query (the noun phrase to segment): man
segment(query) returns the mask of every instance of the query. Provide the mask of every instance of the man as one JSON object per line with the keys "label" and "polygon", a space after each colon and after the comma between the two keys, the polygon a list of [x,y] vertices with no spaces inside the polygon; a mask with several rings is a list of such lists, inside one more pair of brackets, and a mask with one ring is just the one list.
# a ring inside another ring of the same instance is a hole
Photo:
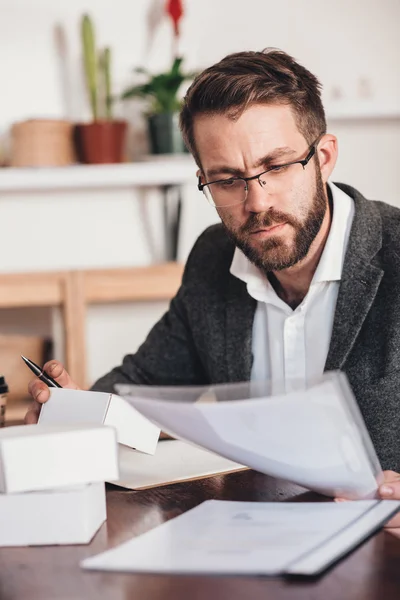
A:
{"label": "man", "polygon": [[[399,358],[400,354],[400,211],[385,204],[365,200],[361,194],[347,185],[328,183],[337,158],[337,139],[327,132],[318,79],[282,51],[234,53],[200,74],[188,90],[180,117],[183,135],[198,165],[199,188],[216,208],[222,223],[207,230],[198,239],[187,262],[181,287],[166,313],[135,355],[126,356],[122,364],[93,384],[96,390],[112,391],[115,383],[126,382],[149,385],[184,385],[270,379],[273,385],[283,381],[289,390],[293,381],[312,382],[326,370],[341,369],[347,374],[383,468],[400,470],[400,414],[397,397],[400,380]],[[47,387],[36,379],[29,386],[35,401],[26,421],[35,422],[41,403],[48,399]],[[63,387],[76,387],[60,364],[53,361],[45,368]],[[387,489],[381,488],[382,497],[400,497],[400,477],[391,471],[386,473]]]}

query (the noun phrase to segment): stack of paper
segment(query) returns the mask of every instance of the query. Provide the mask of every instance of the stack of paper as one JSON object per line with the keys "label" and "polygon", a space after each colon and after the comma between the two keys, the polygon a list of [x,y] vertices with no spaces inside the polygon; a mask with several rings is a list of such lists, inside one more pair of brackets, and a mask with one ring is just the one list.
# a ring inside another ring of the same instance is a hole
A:
{"label": "stack of paper", "polygon": [[148,573],[263,575],[317,575],[356,546],[382,525],[398,511],[400,502],[390,501],[368,501],[337,503],[275,503],[235,502],[210,500],[138,537],[102,554],[84,560],[80,565],[86,569]]}
{"label": "stack of paper", "polygon": [[0,430],[0,546],[42,545],[47,544],[75,544],[88,543],[106,518],[105,489],[104,482],[118,479],[119,474],[116,436],[113,428],[100,426],[59,426],[32,425],[5,428]]}

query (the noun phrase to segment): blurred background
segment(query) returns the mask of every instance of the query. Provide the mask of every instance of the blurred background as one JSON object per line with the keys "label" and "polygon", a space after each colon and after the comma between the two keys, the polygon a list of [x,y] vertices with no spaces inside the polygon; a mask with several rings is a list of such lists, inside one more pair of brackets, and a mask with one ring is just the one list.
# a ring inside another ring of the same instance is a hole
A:
{"label": "blurred background", "polygon": [[176,133],[176,118],[180,101],[194,74],[232,52],[277,47],[291,54],[321,79],[329,132],[338,135],[340,154],[333,180],[351,184],[368,197],[400,206],[400,73],[399,0],[330,1],[299,0],[181,0],[70,0],[63,4],[48,0],[0,0],[0,75],[3,82],[0,103],[0,225],[0,370],[10,387],[8,419],[18,420],[25,409],[21,404],[30,375],[19,356],[21,352],[39,363],[51,356],[64,360],[81,385],[89,385],[140,345],[153,323],[161,316],[178,285],[182,266],[198,234],[218,217],[196,188],[195,166]]}

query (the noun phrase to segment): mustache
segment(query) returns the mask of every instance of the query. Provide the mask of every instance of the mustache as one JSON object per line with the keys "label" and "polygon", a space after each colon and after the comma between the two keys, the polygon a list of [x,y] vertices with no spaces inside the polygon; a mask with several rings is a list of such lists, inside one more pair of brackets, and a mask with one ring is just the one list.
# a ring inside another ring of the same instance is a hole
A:
{"label": "mustache", "polygon": [[295,228],[298,227],[298,221],[291,216],[272,208],[268,213],[255,213],[250,215],[245,224],[241,226],[240,231],[242,235],[250,234],[259,229],[267,228],[278,225],[283,223],[287,223]]}

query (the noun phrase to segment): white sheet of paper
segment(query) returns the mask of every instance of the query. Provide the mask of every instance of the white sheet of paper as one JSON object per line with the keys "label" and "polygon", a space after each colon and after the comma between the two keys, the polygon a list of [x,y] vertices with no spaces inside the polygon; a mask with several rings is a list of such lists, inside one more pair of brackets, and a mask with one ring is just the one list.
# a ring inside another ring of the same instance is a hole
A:
{"label": "white sheet of paper", "polygon": [[298,574],[313,574],[321,571],[360,542],[399,509],[400,502],[388,501],[366,501],[339,503],[276,503],[238,502],[209,500],[189,511],[111,550],[83,561],[80,565],[86,569],[150,573],[274,575],[287,573]]}
{"label": "white sheet of paper", "polygon": [[[352,398],[344,398],[334,376],[308,389],[272,397],[207,403],[179,402],[164,399],[158,400],[149,398],[150,389],[146,391],[146,397],[140,397],[140,390],[136,387],[129,393],[130,386],[120,386],[119,391],[138,411],[174,437],[190,441],[234,461],[270,475],[286,479],[312,490],[328,495],[353,499],[373,497],[377,487],[376,478],[380,470],[370,439],[360,416],[357,421],[356,407],[346,405]],[[233,395],[236,389],[232,386]]]}
{"label": "white sheet of paper", "polygon": [[122,445],[119,446],[119,463],[120,479],[112,483],[131,489],[141,489],[168,484],[176,482],[204,477],[220,473],[226,473],[247,468],[222,457],[216,454],[179,440],[166,440],[158,443],[155,455],[146,455]]}

